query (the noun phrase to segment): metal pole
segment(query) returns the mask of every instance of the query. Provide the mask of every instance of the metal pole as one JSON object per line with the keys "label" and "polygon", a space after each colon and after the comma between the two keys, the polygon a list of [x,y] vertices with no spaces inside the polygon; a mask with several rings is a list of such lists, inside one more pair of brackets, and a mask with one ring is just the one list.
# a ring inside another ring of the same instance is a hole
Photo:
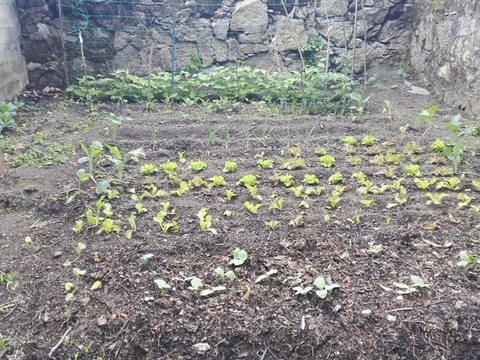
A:
{"label": "metal pole", "polygon": [[171,89],[172,105],[173,103],[173,99],[175,88],[175,77],[176,57],[176,41],[175,43],[176,33],[175,35],[176,25],[175,13],[176,12],[172,11],[172,22],[173,26],[172,31],[172,52],[171,73]]}

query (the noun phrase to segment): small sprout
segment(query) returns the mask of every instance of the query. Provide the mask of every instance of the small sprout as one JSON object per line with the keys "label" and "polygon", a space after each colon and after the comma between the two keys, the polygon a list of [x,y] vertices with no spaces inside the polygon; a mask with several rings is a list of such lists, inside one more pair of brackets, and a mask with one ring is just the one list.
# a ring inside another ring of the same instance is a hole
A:
{"label": "small sprout", "polygon": [[280,223],[279,221],[271,220],[269,221],[265,221],[265,225],[266,225],[272,230],[274,230]]}
{"label": "small sprout", "polygon": [[301,197],[302,195],[303,186],[299,186],[297,187],[293,187],[289,188],[295,195],[297,197]]}
{"label": "small sprout", "polygon": [[379,146],[371,146],[366,149],[365,154],[369,156],[372,156],[381,154],[381,150]]}
{"label": "small sprout", "polygon": [[326,150],[322,147],[317,147],[316,149],[315,147],[314,153],[318,156],[322,156],[326,154]]}
{"label": "small sprout", "polygon": [[432,180],[424,179],[423,180],[416,178],[414,178],[414,182],[419,189],[424,190],[428,189],[429,187],[437,182],[437,179],[435,178],[430,179]]}
{"label": "small sprout", "polygon": [[360,200],[360,202],[365,208],[369,208],[374,201],[375,200],[369,199],[364,199]]}
{"label": "small sprout", "polygon": [[138,215],[143,214],[147,212],[147,208],[146,210],[141,203],[137,203],[136,205],[135,203],[135,209]]}
{"label": "small sprout", "polygon": [[233,190],[229,189],[227,189],[226,192],[226,197],[227,201],[231,201],[233,197],[237,196],[236,195]]}
{"label": "small sprout", "polygon": [[338,204],[340,200],[340,196],[337,194],[332,194],[332,195],[328,197],[328,199],[329,205],[327,205],[327,209],[331,209],[332,210],[336,208],[337,208]]}
{"label": "small sprout", "polygon": [[472,206],[471,203],[472,200],[475,199],[475,198],[462,193],[459,193],[457,196],[457,200],[459,200],[458,207],[461,210],[469,208]]}
{"label": "small sprout", "polygon": [[413,275],[411,277],[412,284],[410,285],[402,283],[396,282],[392,283],[397,287],[398,287],[397,293],[402,294],[409,294],[414,292],[417,291],[417,288],[423,288],[428,287],[431,285],[425,283],[423,279],[417,276]]}
{"label": "small sprout", "polygon": [[225,217],[230,218],[234,215],[234,212],[229,210],[225,210],[223,214]]}
{"label": "small sprout", "polygon": [[307,187],[305,190],[304,194],[307,196],[315,195],[319,196],[323,192],[324,188],[319,186],[315,188],[313,187]]}
{"label": "small sprout", "polygon": [[207,165],[205,162],[201,161],[191,161],[189,167],[192,172],[197,173],[198,173],[206,169]]}
{"label": "small sprout", "polygon": [[250,211],[250,213],[254,214],[258,214],[257,213],[259,209],[262,205],[262,203],[255,204],[248,202],[250,201],[245,201],[244,204],[245,208]]}
{"label": "small sprout", "polygon": [[309,204],[304,200],[302,200],[299,205],[298,207],[301,208],[302,208],[302,207],[306,209],[309,208]]}
{"label": "small sprout", "polygon": [[311,174],[306,174],[304,175],[304,179],[302,182],[306,185],[315,185],[319,184],[319,179],[315,176],[317,175]]}
{"label": "small sprout", "polygon": [[333,283],[335,284],[326,284],[325,279],[321,277],[317,277],[314,282],[314,284],[317,289],[315,292],[317,296],[321,298],[321,299],[325,299],[331,292],[334,288],[338,288],[341,286],[340,285]]}
{"label": "small sprout", "polygon": [[328,178],[328,182],[331,184],[337,184],[343,181],[343,175],[339,172],[337,172],[333,174]]}
{"label": "small sprout", "polygon": [[207,213],[207,209],[208,208],[204,207],[197,214],[198,219],[199,217],[199,223],[201,231],[208,232],[209,232],[213,235],[217,234],[216,228],[215,230],[212,226],[212,216],[208,214]]}
{"label": "small sprout", "polygon": [[303,224],[303,216],[301,215],[299,215],[293,219],[289,222],[289,226],[294,227],[301,227]]}
{"label": "small sprout", "polygon": [[347,161],[351,166],[358,166],[362,164],[363,162],[363,160],[359,157],[349,157],[348,156]]}
{"label": "small sprout", "polygon": [[292,175],[288,174],[284,175],[279,176],[279,180],[286,188],[290,187],[294,185],[294,181]]}
{"label": "small sprout", "polygon": [[366,177],[364,173],[362,172],[356,172],[352,174],[352,176],[359,184],[363,185],[366,180]]}
{"label": "small sprout", "polygon": [[140,173],[145,176],[148,176],[156,174],[158,171],[158,169],[156,165],[154,164],[143,164],[140,168]]}
{"label": "small sprout", "polygon": [[264,274],[261,275],[256,278],[255,283],[259,283],[264,280],[268,280],[270,276],[274,275],[274,274],[278,273],[278,271],[274,269],[272,269],[270,270]]}
{"label": "small sprout", "polygon": [[445,188],[453,191],[460,190],[460,187],[458,186],[461,182],[461,180],[457,177],[452,177],[437,184],[436,188],[437,190]]}
{"label": "small sprout", "polygon": [[86,245],[80,242],[79,242],[75,248],[75,251],[78,257],[80,256],[83,251],[86,247]]}
{"label": "small sprout", "polygon": [[419,145],[415,143],[411,142],[412,143],[407,143],[405,147],[405,153],[410,154],[422,154],[424,151],[424,149]]}
{"label": "small sprout", "polygon": [[220,186],[225,186],[226,184],[225,180],[223,176],[215,176],[211,178],[210,179],[212,188],[214,185],[215,187]]}
{"label": "small sprout", "polygon": [[252,186],[254,186],[258,184],[257,177],[251,174],[246,174],[248,175],[244,175],[237,183],[237,185],[242,185],[246,187],[247,185]]}
{"label": "small sprout", "polygon": [[422,177],[422,174],[420,170],[418,165],[415,164],[405,165],[404,169],[406,176],[418,177]]}
{"label": "small sprout", "polygon": [[326,224],[327,222],[327,225],[330,221],[331,220],[330,215],[329,216],[328,214],[324,216],[324,220]]}
{"label": "small sprout", "polygon": [[75,225],[73,229],[72,229],[75,234],[77,234],[81,233],[84,223],[84,221],[83,220],[79,220],[75,222]]}
{"label": "small sprout", "polygon": [[201,279],[197,278],[198,277],[193,277],[190,281],[190,286],[186,289],[193,291],[198,291],[202,285],[202,283]]}
{"label": "small sprout", "polygon": [[169,175],[173,175],[175,174],[178,167],[178,165],[174,162],[168,161],[164,163],[161,166],[165,173]]}
{"label": "small sprout", "polygon": [[329,155],[324,155],[319,158],[320,163],[323,167],[328,168],[333,167],[335,164],[335,159],[333,156]]}
{"label": "small sprout", "polygon": [[90,289],[93,291],[100,289],[102,286],[102,285],[101,281],[95,281],[92,285]]}
{"label": "small sprout", "polygon": [[213,294],[217,292],[226,290],[226,287],[219,285],[221,286],[217,286],[211,287],[208,289],[203,290],[200,292],[200,296],[203,297],[205,297]]}
{"label": "small sprout", "polygon": [[355,146],[357,144],[357,140],[352,136],[348,136],[344,138],[343,141],[344,144],[350,146]]}
{"label": "small sprout", "polygon": [[78,268],[73,268],[72,271],[76,279],[77,284],[79,280],[79,277],[86,274],[86,271],[84,270],[82,270]]}
{"label": "small sprout", "polygon": [[362,144],[365,146],[372,146],[376,139],[375,137],[370,135],[366,135],[366,136],[362,138]]}
{"label": "small sprout", "polygon": [[440,139],[436,139],[430,146],[430,147],[432,151],[441,153],[446,149],[446,145],[444,141]]}
{"label": "small sprout", "polygon": [[140,261],[141,265],[146,266],[149,264],[150,260],[154,255],[150,253],[146,254],[144,254],[140,259]]}
{"label": "small sprout", "polygon": [[313,288],[314,287],[308,286],[304,288],[301,286],[296,286],[291,289],[295,291],[295,295],[307,295]]}
{"label": "small sprout", "polygon": [[395,196],[395,201],[401,206],[402,206],[406,203],[408,199],[407,197],[403,198],[402,199],[398,193],[396,193]]}
{"label": "small sprout", "polygon": [[171,288],[171,287],[165,280],[158,278],[160,279],[155,279],[154,282],[155,284],[161,292],[165,291],[166,290]]}
{"label": "small sprout", "polygon": [[234,271],[230,270],[229,269],[226,273],[223,268],[219,267],[214,270],[214,271],[222,280],[226,280],[224,279],[227,278],[231,281],[233,281],[236,277]]}
{"label": "small sprout", "polygon": [[369,248],[367,251],[367,253],[376,255],[380,254],[383,250],[383,246],[380,244],[375,244],[375,242],[369,242]]}
{"label": "small sprout", "polygon": [[388,164],[397,165],[401,164],[403,161],[403,156],[400,154],[386,154],[384,157],[385,160]]}
{"label": "small sprout", "polygon": [[257,162],[257,167],[259,170],[266,169],[272,169],[274,166],[274,164],[272,160],[266,159],[259,159]]}
{"label": "small sprout", "polygon": [[229,265],[239,266],[243,264],[248,259],[248,255],[247,251],[243,250],[239,249],[241,248],[236,248],[233,252],[233,258],[234,259],[230,260]]}
{"label": "small sprout", "polygon": [[348,262],[350,259],[350,255],[348,251],[349,250],[346,250],[340,255],[340,259],[343,261]]}
{"label": "small sprout", "polygon": [[459,254],[460,260],[457,264],[457,266],[461,267],[462,269],[467,270],[473,268],[478,262],[478,258],[468,251],[463,250]]}
{"label": "small sprout", "polygon": [[306,167],[306,164],[304,160],[300,158],[291,158],[286,161],[282,160],[281,161],[279,168],[281,169],[294,170],[304,168]]}
{"label": "small sprout", "polygon": [[454,169],[447,167],[439,167],[435,169],[434,174],[441,177],[452,176],[454,175]]}
{"label": "small sprout", "polygon": [[302,151],[300,147],[298,146],[294,147],[292,147],[288,149],[287,148],[287,153],[293,157],[298,158],[302,155]]}
{"label": "small sprout", "polygon": [[279,210],[279,211],[283,210],[283,208],[284,198],[278,198],[276,202],[275,202],[270,205],[268,210],[270,211],[275,210]]}
{"label": "small sprout", "polygon": [[227,161],[224,166],[224,167],[222,171],[225,173],[230,173],[234,171],[238,168],[237,162]]}
{"label": "small sprout", "polygon": [[258,195],[258,188],[259,187],[255,186],[246,185],[247,189],[248,189],[250,194],[252,198],[252,199],[261,201],[262,199],[262,197]]}

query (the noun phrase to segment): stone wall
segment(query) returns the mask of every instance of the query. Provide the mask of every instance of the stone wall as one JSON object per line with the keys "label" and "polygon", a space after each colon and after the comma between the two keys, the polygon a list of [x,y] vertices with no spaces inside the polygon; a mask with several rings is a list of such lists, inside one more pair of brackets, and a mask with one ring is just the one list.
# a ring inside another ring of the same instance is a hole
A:
{"label": "stone wall", "polygon": [[15,0],[0,0],[0,101],[11,100],[23,90],[27,83],[27,72],[25,66],[25,61],[22,55],[20,47],[20,29],[17,14],[15,7]]}
{"label": "stone wall", "polygon": [[412,37],[411,58],[411,64],[418,72],[431,86],[432,91],[438,94],[447,103],[476,114],[480,114],[480,0],[420,0],[416,8],[415,23],[415,31]]}
{"label": "stone wall", "polygon": [[[122,68],[139,75],[146,75],[149,70],[150,49],[153,48],[152,71],[170,70],[172,54],[172,13],[176,16],[176,49],[177,69],[187,66],[197,57],[201,59],[203,67],[234,64],[238,59],[255,68],[295,69],[300,67],[298,48],[304,45],[311,39],[318,37],[324,42],[323,57],[329,51],[330,67],[351,66],[355,52],[355,72],[363,71],[364,50],[367,64],[392,58],[396,61],[407,61],[411,30],[410,26],[413,13],[412,0],[358,0],[360,8],[355,12],[355,0],[285,0],[285,9],[281,0],[189,0],[185,1],[167,0],[62,0],[63,20],[70,76],[74,77],[83,74],[79,48],[78,31],[82,30],[89,73],[108,72]],[[23,46],[28,65],[31,82],[37,86],[53,85],[60,86],[64,83],[61,46],[59,13],[55,5],[57,0],[17,0],[22,27]],[[361,9],[362,2],[366,8]]]}

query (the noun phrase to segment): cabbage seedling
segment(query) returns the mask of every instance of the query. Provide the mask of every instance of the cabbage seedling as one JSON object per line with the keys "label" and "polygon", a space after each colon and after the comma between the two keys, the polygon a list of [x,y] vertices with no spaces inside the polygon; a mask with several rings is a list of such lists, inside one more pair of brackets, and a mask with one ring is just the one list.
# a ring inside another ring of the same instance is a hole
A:
{"label": "cabbage seedling", "polygon": [[155,279],[154,282],[157,287],[162,294],[166,291],[164,290],[170,289],[171,287],[165,280],[161,279]]}
{"label": "cabbage seedling", "polygon": [[335,159],[333,156],[329,155],[324,155],[319,158],[320,163],[323,167],[328,168],[333,167],[335,164]]}
{"label": "cabbage seedling", "polygon": [[141,203],[137,203],[136,205],[135,203],[135,208],[138,215],[143,214],[147,212],[147,208],[146,210]]}
{"label": "cabbage seedling", "polygon": [[120,226],[118,221],[115,221],[109,218],[106,218],[102,223],[102,229],[105,234],[110,234],[113,232],[119,232],[120,230]]}
{"label": "cabbage seedling", "polygon": [[79,281],[79,277],[86,274],[86,270],[82,270],[78,268],[73,268],[72,271],[75,277],[76,281],[77,284]]}
{"label": "cabbage seedling", "polygon": [[363,160],[359,157],[349,157],[348,159],[347,157],[347,162],[352,166],[358,166],[362,164],[363,162]]}
{"label": "cabbage seedling", "polygon": [[278,273],[278,271],[274,269],[272,269],[267,272],[261,275],[256,278],[255,283],[259,283],[264,280],[268,280],[270,277],[271,276],[277,273]]}
{"label": "cabbage seedling", "polygon": [[229,265],[233,265],[238,266],[243,265],[244,262],[248,259],[248,255],[247,251],[243,250],[239,249],[241,248],[236,248],[233,252],[233,258],[234,259],[230,260]]}
{"label": "cabbage seedling", "polygon": [[77,255],[77,257],[80,257],[81,254],[86,247],[86,245],[80,242],[79,242],[75,248],[75,251]]}
{"label": "cabbage seedling", "polygon": [[230,173],[234,171],[238,168],[238,166],[236,162],[233,162],[227,161],[224,166],[224,167],[222,171],[225,173]]}
{"label": "cabbage seedling", "polygon": [[435,152],[442,152],[445,150],[446,146],[445,142],[443,140],[439,139],[437,139],[430,145],[430,149]]}
{"label": "cabbage seedling", "polygon": [[93,166],[94,162],[98,159],[103,149],[103,145],[98,141],[93,141],[89,148],[87,148],[85,144],[81,143],[80,142],[80,146],[83,151],[86,155],[86,156],[79,159],[78,163],[82,164],[88,162],[89,164],[89,168],[90,174],[93,178]]}
{"label": "cabbage seedling", "polygon": [[190,286],[186,289],[188,289],[192,291],[198,291],[202,285],[202,280],[196,277],[192,277],[190,281]]}
{"label": "cabbage seedling", "polygon": [[79,220],[75,222],[75,226],[72,229],[75,234],[77,234],[81,233],[82,229],[84,225],[84,221],[83,220]]}
{"label": "cabbage seedling", "polygon": [[253,214],[257,214],[257,213],[259,209],[262,205],[261,203],[255,204],[255,205],[249,202],[250,201],[245,201],[244,204],[245,208],[246,208]]}
{"label": "cabbage seedling", "polygon": [[295,295],[308,295],[313,288],[314,287],[308,286],[304,288],[301,286],[296,286],[291,289],[295,291]]}
{"label": "cabbage seedling", "polygon": [[340,197],[336,194],[332,194],[328,199],[329,205],[327,205],[327,209],[331,209],[332,210],[336,208],[337,208],[338,204],[340,200]]}
{"label": "cabbage seedling", "polygon": [[208,289],[203,290],[200,292],[200,296],[205,297],[213,294],[216,292],[222,291],[226,290],[226,287],[222,286],[213,286],[215,287],[211,287]]}
{"label": "cabbage seedling", "polygon": [[234,214],[235,213],[229,210],[225,210],[223,214],[225,217],[229,218],[233,216]]}
{"label": "cabbage seedling", "polygon": [[236,277],[234,271],[230,270],[229,269],[226,273],[223,268],[219,267],[214,270],[214,273],[218,275],[222,280],[226,280],[224,279],[227,278],[231,281],[233,281]]}
{"label": "cabbage seedling", "polygon": [[461,267],[462,269],[467,270],[473,268],[478,262],[478,258],[468,251],[460,251],[459,255],[460,259],[460,260],[457,264],[457,266]]}
{"label": "cabbage seedling", "polygon": [[366,208],[369,208],[372,204],[375,201],[371,199],[362,199],[361,201],[360,199],[360,203]]}
{"label": "cabbage seedling", "polygon": [[303,186],[299,186],[297,187],[293,187],[289,188],[295,195],[297,197],[301,197],[302,195]]}
{"label": "cabbage seedling", "polygon": [[321,299],[325,299],[330,294],[333,289],[338,288],[341,286],[335,283],[333,284],[328,284],[326,283],[324,278],[320,277],[317,277],[314,282],[314,284],[317,289],[315,292],[317,296],[321,298]]}
{"label": "cabbage seedling", "polygon": [[209,187],[220,186],[225,186],[226,184],[225,180],[223,176],[215,176],[209,179],[212,182]]}
{"label": "cabbage seedling", "polygon": [[293,219],[289,222],[289,226],[294,227],[301,227],[303,224],[303,216],[301,215],[299,215]]}
{"label": "cabbage seedling", "polygon": [[476,198],[474,198],[462,193],[459,193],[457,196],[457,200],[459,200],[458,207],[460,210],[468,208],[471,206],[471,201]]}
{"label": "cabbage seedling", "polygon": [[140,259],[140,261],[141,265],[146,266],[149,264],[150,260],[154,255],[150,253],[146,254],[144,254]]}
{"label": "cabbage seedling", "polygon": [[286,161],[282,160],[281,159],[281,163],[279,167],[281,169],[294,170],[304,168],[306,167],[306,164],[304,160],[300,158],[291,158]]}
{"label": "cabbage seedling", "polygon": [[192,172],[197,173],[206,169],[207,165],[205,162],[201,161],[191,161],[189,167]]}

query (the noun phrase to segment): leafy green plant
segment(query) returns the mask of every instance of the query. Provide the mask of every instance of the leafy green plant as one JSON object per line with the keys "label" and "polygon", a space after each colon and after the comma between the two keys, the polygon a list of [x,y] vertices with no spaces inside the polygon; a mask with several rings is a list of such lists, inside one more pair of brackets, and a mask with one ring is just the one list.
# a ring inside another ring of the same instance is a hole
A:
{"label": "leafy green plant", "polygon": [[149,253],[145,254],[140,257],[140,262],[142,266],[148,266],[150,262],[150,258],[151,260],[154,256],[153,254]]}
{"label": "leafy green plant", "polygon": [[384,106],[382,110],[382,113],[386,113],[389,120],[392,120],[394,116],[395,112],[395,103],[391,101],[387,100],[384,100]]}
{"label": "leafy green plant", "polygon": [[276,185],[279,181],[280,182],[287,188],[293,186],[294,184],[293,176],[289,174],[282,175],[278,175],[276,173],[272,179],[272,180]]}
{"label": "leafy green plant", "polygon": [[451,160],[454,166],[454,172],[457,173],[458,171],[458,166],[462,160],[462,156],[463,152],[467,149],[467,144],[465,140],[465,136],[467,136],[469,132],[461,132],[461,115],[456,115],[450,119],[450,124],[445,127],[451,133],[452,137],[449,142],[443,150],[444,155],[450,160]]}
{"label": "leafy green plant", "polygon": [[158,223],[159,224],[161,228],[163,233],[165,234],[168,232],[174,232],[178,231],[178,226],[176,221],[174,220],[169,221],[171,222],[166,221],[170,216],[175,214],[175,210],[174,208],[170,209],[170,202],[162,202],[161,205],[162,205],[162,209],[158,212],[154,218],[154,221]]}
{"label": "leafy green plant", "polygon": [[324,278],[320,277],[317,277],[314,282],[314,284],[317,289],[315,292],[317,296],[321,298],[321,299],[325,299],[328,295],[330,295],[333,289],[338,288],[341,286],[335,283],[331,284],[327,284]]}
{"label": "leafy green plant", "polygon": [[328,202],[327,208],[330,209],[336,209],[340,200],[340,196],[337,194],[333,194],[327,198]]}
{"label": "leafy green plant", "polygon": [[459,256],[460,260],[461,261],[457,262],[457,267],[458,266],[465,270],[468,270],[474,267],[478,264],[478,258],[468,251],[464,250],[465,251],[460,251]]}
{"label": "leafy green plant", "polygon": [[148,163],[150,164],[143,164],[140,168],[140,173],[145,176],[150,176],[156,174],[158,171],[158,167],[154,164]]}
{"label": "leafy green plant", "polygon": [[220,176],[216,175],[218,176],[214,176],[208,180],[212,181],[210,182],[212,183],[208,186],[211,187],[225,186],[226,182],[223,176]]}
{"label": "leafy green plant", "polygon": [[423,121],[429,122],[431,127],[434,127],[434,118],[436,114],[438,107],[439,106],[435,105],[423,110],[422,111],[419,115],[420,120]]}
{"label": "leafy green plant", "polygon": [[93,179],[93,165],[99,161],[99,157],[103,149],[103,145],[98,141],[93,141],[89,148],[87,148],[85,144],[81,143],[80,142],[80,146],[82,150],[85,154],[87,156],[81,157],[78,161],[78,163],[81,164],[88,162],[89,166],[89,172]]}
{"label": "leafy green plant", "polygon": [[274,166],[274,164],[272,160],[266,159],[259,159],[257,162],[257,167],[259,170],[266,169],[272,169]]}
{"label": "leafy green plant", "polygon": [[307,185],[315,185],[319,184],[319,180],[316,175],[312,174],[305,174],[302,182]]}
{"label": "leafy green plant", "polygon": [[443,188],[453,191],[460,190],[460,186],[461,180],[457,177],[452,177],[450,178],[445,180],[438,183],[436,187],[437,190],[441,189],[445,189]]}
{"label": "leafy green plant", "polygon": [[362,144],[365,146],[372,146],[376,140],[375,136],[367,135],[366,136],[362,138]]}
{"label": "leafy green plant", "polygon": [[203,171],[205,168],[206,170],[207,165],[205,162],[201,161],[191,161],[189,167],[192,172],[197,173]]}
{"label": "leafy green plant", "polygon": [[368,208],[373,204],[374,200],[372,199],[364,199],[360,200],[360,203],[366,208]]}
{"label": "leafy green plant", "polygon": [[267,280],[273,275],[278,273],[278,271],[274,269],[272,269],[261,275],[256,278],[255,283],[259,283],[265,280]]}
{"label": "leafy green plant", "polygon": [[203,290],[200,292],[200,296],[203,297],[209,296],[217,292],[224,291],[226,290],[226,287],[221,285],[217,286],[213,286]]}
{"label": "leafy green plant", "polygon": [[335,159],[333,156],[329,155],[324,155],[319,158],[320,163],[323,167],[328,168],[335,166]]}
{"label": "leafy green plant", "polygon": [[430,200],[427,200],[426,204],[428,205],[432,204],[437,205],[441,205],[443,199],[449,196],[448,194],[442,193],[431,193],[429,192],[424,195]]}
{"label": "leafy green plant", "polygon": [[262,203],[254,204],[250,203],[249,201],[245,201],[244,203],[244,207],[251,213],[256,215],[259,209],[262,205]]}
{"label": "leafy green plant", "polygon": [[457,200],[459,200],[458,204],[458,208],[461,210],[465,209],[470,208],[476,209],[476,206],[472,205],[471,203],[473,199],[476,199],[463,193],[459,193],[457,196]]}
{"label": "leafy green plant", "polygon": [[16,101],[7,103],[2,101],[0,104],[0,136],[4,129],[13,129],[15,126],[15,117],[17,114],[17,110],[24,105],[22,102]]}
{"label": "leafy green plant", "polygon": [[162,294],[167,290],[171,288],[171,287],[165,280],[158,278],[160,279],[155,279],[154,282],[157,287]]}
{"label": "leafy green plant", "polygon": [[215,275],[216,273],[224,282],[225,278],[226,278],[232,281],[236,278],[234,271],[230,270],[229,270],[225,272],[223,268],[219,267],[217,267],[214,271]]}
{"label": "leafy green plant", "polygon": [[429,179],[431,180],[426,179],[420,180],[422,179],[414,178],[414,182],[419,189],[424,190],[428,189],[429,187],[437,182],[437,179],[435,178]]}
{"label": "leafy green plant", "polygon": [[352,166],[358,166],[362,164],[363,162],[362,158],[358,157],[349,157],[346,159],[348,163]]}
{"label": "leafy green plant", "polygon": [[281,159],[279,168],[282,169],[292,170],[301,169],[306,167],[306,164],[304,160],[300,158],[291,158],[286,161],[282,159]]}
{"label": "leafy green plant", "polygon": [[227,201],[231,201],[232,198],[236,196],[236,195],[233,190],[229,189],[227,189],[226,192],[226,197]]}
{"label": "leafy green plant", "polygon": [[343,180],[343,175],[339,172],[337,172],[333,174],[328,178],[328,182],[331,184],[337,184],[342,182]]}
{"label": "leafy green plant", "polygon": [[291,192],[292,191],[295,195],[297,197],[301,197],[302,195],[303,186],[299,186],[297,187],[293,187],[289,188]]}
{"label": "leafy green plant", "polygon": [[280,222],[275,220],[271,220],[269,221],[265,221],[265,225],[266,225],[272,230],[274,230],[280,223]]}
{"label": "leafy green plant", "polygon": [[422,174],[420,170],[419,165],[415,164],[405,165],[404,169],[406,176],[418,177],[422,177]]}
{"label": "leafy green plant", "polygon": [[230,173],[235,171],[238,167],[237,163],[232,161],[227,161],[224,166],[223,170],[221,170],[225,173]]}
{"label": "leafy green plant", "polygon": [[173,175],[175,174],[178,167],[178,166],[175,162],[169,161],[166,162],[162,164],[161,165],[161,166],[164,172],[168,175]]}
{"label": "leafy green plant", "polygon": [[348,136],[344,138],[343,141],[344,144],[349,146],[353,146],[357,145],[357,139],[355,137],[351,136]]}
{"label": "leafy green plant", "polygon": [[236,248],[233,252],[232,257],[233,255],[233,259],[230,260],[229,265],[239,266],[243,265],[246,260],[248,259],[248,255],[247,251],[243,250],[239,249],[241,248]]}
{"label": "leafy green plant", "polygon": [[246,174],[248,175],[244,175],[237,183],[237,185],[242,185],[246,187],[247,185],[252,186],[256,186],[258,183],[256,176],[255,176],[251,174]]}
{"label": "leafy green plant", "polygon": [[360,94],[353,92],[349,95],[354,104],[355,105],[350,106],[350,109],[355,111],[360,114],[363,114],[364,110],[368,106],[370,102],[369,100],[370,96],[366,98],[362,98]]}
{"label": "leafy green plant", "polygon": [[297,216],[289,222],[289,226],[294,227],[299,227],[303,226],[303,216],[301,215],[299,215]]}
{"label": "leafy green plant", "polygon": [[197,217],[199,218],[200,229],[203,231],[209,232],[213,235],[217,234],[216,228],[215,230],[212,226],[212,216],[208,214],[207,213],[207,208],[203,208],[197,213]]}
{"label": "leafy green plant", "polygon": [[394,282],[394,285],[400,289],[396,291],[398,292],[396,293],[403,294],[409,294],[414,292],[417,291],[417,288],[425,288],[430,286],[430,284],[426,284],[423,279],[417,276],[413,275],[411,277],[412,284],[409,285],[404,283]]}
{"label": "leafy green plant", "polygon": [[435,152],[442,152],[445,150],[446,146],[445,142],[441,139],[437,139],[430,145],[430,149]]}
{"label": "leafy green plant", "polygon": [[283,210],[283,208],[284,198],[279,198],[269,206],[268,210],[270,211],[275,210],[279,210],[279,211]]}

